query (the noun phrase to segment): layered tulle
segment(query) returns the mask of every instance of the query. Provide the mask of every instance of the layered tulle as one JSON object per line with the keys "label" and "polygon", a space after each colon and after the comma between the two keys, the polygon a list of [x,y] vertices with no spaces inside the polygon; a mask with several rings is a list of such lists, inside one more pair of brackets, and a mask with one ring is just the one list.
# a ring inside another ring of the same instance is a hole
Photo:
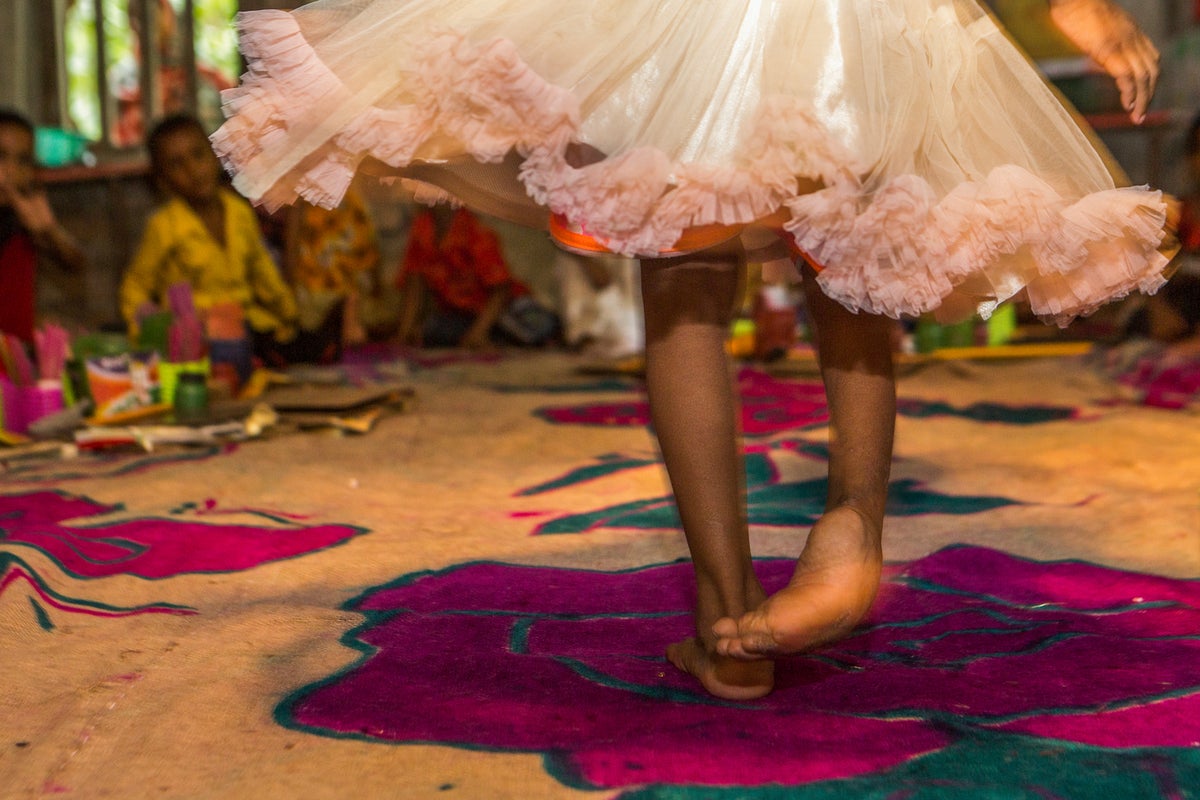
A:
{"label": "layered tulle", "polygon": [[1134,290],[1153,291],[1163,282],[1165,202],[1156,190],[1119,188],[1102,154],[991,20],[970,0],[839,2],[807,0],[631,0],[579,3],[560,0],[325,0],[292,12],[255,12],[239,17],[249,72],[225,97],[229,120],[212,138],[243,193],[272,207],[303,197],[320,205],[335,205],[358,170],[420,182],[487,212],[538,225],[552,211],[618,253],[639,256],[660,255],[696,226],[779,226],[815,262],[825,291],[850,308],[896,316],[940,310],[988,312],[996,303],[1024,291],[1037,314],[1062,323]]}

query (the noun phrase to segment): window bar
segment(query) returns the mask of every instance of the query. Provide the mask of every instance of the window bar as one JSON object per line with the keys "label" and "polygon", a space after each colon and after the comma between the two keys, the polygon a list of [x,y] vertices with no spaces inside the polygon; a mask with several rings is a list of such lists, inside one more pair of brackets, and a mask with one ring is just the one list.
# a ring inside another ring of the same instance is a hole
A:
{"label": "window bar", "polygon": [[55,96],[55,124],[63,128],[76,129],[70,118],[68,103],[68,84],[66,62],[66,8],[64,0],[55,0],[53,7],[52,29],[54,33],[55,52],[54,56],[55,72],[53,85]]}
{"label": "window bar", "polygon": [[112,146],[113,122],[115,115],[115,99],[109,90],[109,77],[103,0],[93,0],[97,66],[96,71],[97,79],[96,86],[99,102],[100,123],[103,143]]}
{"label": "window bar", "polygon": [[158,38],[159,13],[158,0],[146,0],[140,4],[139,22],[140,26],[138,46],[140,50],[139,79],[142,113],[146,131],[163,112],[163,102],[160,79],[161,63]]}
{"label": "window bar", "polygon": [[[12,70],[6,78],[11,81],[11,86],[15,96],[21,100],[20,104],[30,108],[34,106],[31,100],[31,84],[27,67],[30,57],[28,42],[30,31],[29,21],[26,15],[26,6],[22,4],[10,11],[10,24],[16,40],[12,60],[5,56],[5,67]],[[37,108],[37,116],[40,116],[41,109]]]}
{"label": "window bar", "polygon": [[199,115],[197,76],[196,43],[195,6],[194,0],[185,0],[184,4],[182,25],[180,31],[183,42],[183,62],[185,78],[185,86],[186,110],[194,116]]}
{"label": "window bar", "polygon": [[1165,30],[1169,33],[1182,30],[1184,29],[1184,20],[1182,11],[1178,0],[1167,0],[1165,12]]}

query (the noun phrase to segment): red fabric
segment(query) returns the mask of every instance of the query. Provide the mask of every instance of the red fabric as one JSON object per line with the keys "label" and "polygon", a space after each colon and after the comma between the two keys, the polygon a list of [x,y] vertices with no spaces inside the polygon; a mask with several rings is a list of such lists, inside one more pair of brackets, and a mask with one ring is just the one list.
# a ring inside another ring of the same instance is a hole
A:
{"label": "red fabric", "polygon": [[35,278],[36,252],[29,236],[22,231],[18,231],[0,246],[0,331],[14,335],[27,342],[32,342],[35,322]]}
{"label": "red fabric", "polygon": [[418,274],[441,305],[476,315],[483,310],[492,291],[499,286],[508,286],[513,297],[527,293],[527,289],[511,276],[502,253],[497,235],[466,209],[459,209],[454,213],[449,229],[439,243],[433,211],[423,211],[413,222],[406,251],[398,279],[401,286],[410,273]]}

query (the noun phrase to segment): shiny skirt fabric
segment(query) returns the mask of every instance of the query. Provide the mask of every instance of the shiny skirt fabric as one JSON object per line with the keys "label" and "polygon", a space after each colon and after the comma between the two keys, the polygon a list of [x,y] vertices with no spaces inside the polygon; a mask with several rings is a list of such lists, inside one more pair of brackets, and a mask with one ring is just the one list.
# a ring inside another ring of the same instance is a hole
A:
{"label": "shiny skirt fabric", "polygon": [[212,139],[242,193],[274,207],[301,196],[319,205],[336,206],[357,171],[401,180],[420,197],[451,197],[484,212],[540,226],[553,216],[618,254],[647,257],[672,252],[695,231],[728,231],[755,247],[777,235],[818,267],[823,290],[849,308],[899,317],[935,311],[987,313],[998,302],[1023,293],[1039,316],[1062,324],[1130,291],[1155,291],[1163,282],[1166,205],[1160,192],[1127,185],[1111,160],[974,0],[320,0],[292,12],[260,11],[238,17],[249,72],[225,97],[228,120]]}

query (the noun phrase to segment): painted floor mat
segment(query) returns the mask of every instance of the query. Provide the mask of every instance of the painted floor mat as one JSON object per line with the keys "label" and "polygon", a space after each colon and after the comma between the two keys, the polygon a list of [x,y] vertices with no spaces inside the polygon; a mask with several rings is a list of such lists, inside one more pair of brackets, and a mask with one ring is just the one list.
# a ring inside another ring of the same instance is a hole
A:
{"label": "painted floor mat", "polygon": [[[411,370],[416,405],[360,436],[305,433],[215,449],[39,462],[0,472],[0,797],[657,798],[1185,798],[1200,797],[1200,430],[1189,414],[1114,402],[1116,389],[1076,360],[934,365],[902,378],[885,550],[885,585],[867,622],[841,643],[778,662],[776,692],[750,703],[717,702],[665,661],[663,647],[690,634],[691,571],[637,380],[582,375],[574,357],[519,353],[493,361],[425,361]],[[747,504],[757,568],[768,587],[783,583],[822,505],[829,435],[823,392],[814,381],[743,369],[738,376],[746,441]]]}

